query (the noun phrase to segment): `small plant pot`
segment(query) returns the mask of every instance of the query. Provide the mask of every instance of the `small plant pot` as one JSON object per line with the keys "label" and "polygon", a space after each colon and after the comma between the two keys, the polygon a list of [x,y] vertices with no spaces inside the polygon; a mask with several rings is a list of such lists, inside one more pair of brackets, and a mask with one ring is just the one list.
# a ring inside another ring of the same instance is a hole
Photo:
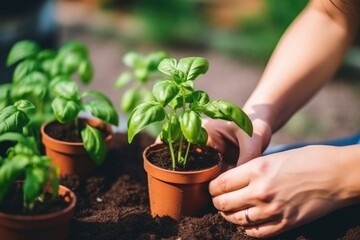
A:
{"label": "small plant pot", "polygon": [[[41,128],[42,142],[44,146],[45,150],[45,154],[51,158],[55,166],[59,167],[60,171],[60,175],[77,175],[81,179],[85,179],[95,170],[97,166],[84,147],[84,142],[75,142],[65,141],[59,140],[54,138],[48,134],[48,130],[53,122],[42,124]],[[112,137],[112,131],[110,126],[95,118],[89,119],[81,119],[92,126],[103,130],[103,131],[108,133],[105,138],[106,145],[109,147],[111,143]]]}
{"label": "small plant pot", "polygon": [[76,201],[76,197],[73,192],[64,186],[60,186],[59,191],[59,195],[63,197],[66,202],[68,202],[68,206],[56,212],[38,215],[17,215],[0,212],[0,238],[6,240],[65,240],[68,236],[70,224],[74,213]]}
{"label": "small plant pot", "polygon": [[152,216],[168,216],[175,220],[179,220],[183,216],[200,217],[214,209],[212,203],[211,197],[208,190],[208,186],[209,182],[218,176],[221,171],[221,162],[213,167],[197,171],[174,171],[161,168],[151,163],[147,157],[153,151],[157,151],[165,146],[162,144],[154,144],[147,147],[143,152],[144,166],[145,170],[147,173],[150,204],[150,208]]}

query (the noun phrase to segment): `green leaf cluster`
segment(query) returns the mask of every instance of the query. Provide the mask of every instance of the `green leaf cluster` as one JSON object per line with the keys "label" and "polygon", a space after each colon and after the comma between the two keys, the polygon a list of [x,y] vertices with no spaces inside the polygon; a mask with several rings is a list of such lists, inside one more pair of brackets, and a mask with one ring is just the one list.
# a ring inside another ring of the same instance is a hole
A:
{"label": "green leaf cluster", "polygon": [[5,156],[0,156],[0,203],[4,200],[10,188],[14,186],[19,180],[23,181],[22,187],[23,195],[23,208],[24,212],[31,211],[34,207],[35,203],[42,200],[46,191],[51,190],[53,197],[57,195],[59,185],[58,170],[51,165],[51,159],[46,156],[41,156],[34,138],[23,134],[22,130],[29,123],[29,118],[25,112],[26,110],[33,109],[34,105],[30,102],[26,100],[19,100],[12,105],[6,106],[0,113],[0,143],[6,141],[15,143],[13,146],[8,148]]}
{"label": "green leaf cluster", "polygon": [[120,109],[125,113],[129,113],[140,103],[149,101],[154,100],[151,90],[152,86],[152,82],[156,80],[156,75],[158,72],[157,67],[161,60],[169,56],[165,51],[158,51],[152,52],[146,55],[137,52],[131,51],[125,54],[122,59],[125,66],[129,68],[129,70],[124,72],[119,75],[115,82],[115,88],[121,89],[128,85],[128,87],[122,96],[120,102]]}
{"label": "green leaf cluster", "polygon": [[[77,82],[73,80],[73,76],[77,75],[82,84],[89,84],[93,76],[93,68],[87,47],[84,43],[77,41],[68,41],[61,45],[58,50],[47,49],[43,49],[35,42],[27,40],[23,40],[14,44],[10,50],[7,59],[7,66],[15,66],[13,76],[12,83],[0,86],[0,109],[7,105],[11,104],[20,99],[26,99],[32,102],[35,106],[36,111],[29,115],[30,121],[26,127],[25,131],[37,138],[37,142],[40,143],[40,126],[45,122],[55,119],[62,123],[67,123],[71,122],[77,125],[79,112],[85,112],[89,113],[93,116],[113,125],[118,125],[119,119],[115,108],[108,97],[99,91],[94,90],[80,91]],[[103,137],[100,131],[90,126],[88,126],[80,133],[84,142],[84,146],[96,163],[99,164],[103,161],[105,154],[105,145]]]}
{"label": "green leaf cluster", "polygon": [[[199,77],[207,72],[209,68],[209,64],[206,58],[200,57],[186,57],[178,60],[171,58],[166,58],[161,61],[158,66],[158,70],[167,76],[169,79],[157,82],[153,87],[154,100],[140,104],[132,111],[127,122],[128,130],[128,141],[131,142],[136,134],[149,125],[160,121],[164,121],[160,135],[161,140],[168,144],[171,152],[172,157],[173,169],[178,164],[186,165],[190,144],[197,144],[202,145],[206,144],[208,137],[206,130],[202,126],[202,117],[206,116],[213,119],[221,119],[233,122],[251,136],[253,131],[252,127],[252,123],[248,116],[236,105],[224,100],[211,100],[206,92],[194,89],[194,81]],[[173,145],[175,142],[179,143],[178,155],[176,157]],[[183,143],[187,143],[187,150],[183,154],[181,147]]]}
{"label": "green leaf cluster", "polygon": [[12,82],[7,84],[0,85],[0,110],[9,105],[21,99],[26,99],[32,102],[35,106],[36,111],[33,111],[30,115],[30,122],[27,126],[27,131],[31,131],[34,136],[39,135],[39,130],[42,123],[49,120],[53,119],[53,114],[51,108],[51,103],[54,97],[53,90],[53,86],[60,81],[69,81],[73,75],[77,75],[83,84],[89,84],[93,75],[93,69],[87,48],[83,43],[76,41],[71,41],[63,43],[57,50],[49,49],[42,49],[36,42],[28,40],[21,40],[12,46],[8,54],[6,64],[8,67],[13,66],[14,68]]}

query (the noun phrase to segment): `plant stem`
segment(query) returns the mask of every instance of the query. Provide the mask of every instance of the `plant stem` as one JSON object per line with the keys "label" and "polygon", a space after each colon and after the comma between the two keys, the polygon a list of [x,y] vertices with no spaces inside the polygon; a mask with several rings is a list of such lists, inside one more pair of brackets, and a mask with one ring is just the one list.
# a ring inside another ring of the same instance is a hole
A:
{"label": "plant stem", "polygon": [[187,147],[184,158],[183,166],[185,166],[187,162],[189,152],[191,144],[192,143],[188,142]]}
{"label": "plant stem", "polygon": [[[175,159],[174,148],[173,150],[172,140],[171,131],[169,131],[168,139],[170,152],[172,160],[172,169],[175,169],[176,164]],[[171,118],[167,115],[166,114],[167,121],[170,121]]]}
{"label": "plant stem", "polygon": [[178,152],[178,158],[177,156],[178,163],[180,163],[184,165],[184,162],[186,162],[186,160],[185,158],[183,162],[182,155],[182,148],[183,140],[183,136],[181,136],[179,141]]}

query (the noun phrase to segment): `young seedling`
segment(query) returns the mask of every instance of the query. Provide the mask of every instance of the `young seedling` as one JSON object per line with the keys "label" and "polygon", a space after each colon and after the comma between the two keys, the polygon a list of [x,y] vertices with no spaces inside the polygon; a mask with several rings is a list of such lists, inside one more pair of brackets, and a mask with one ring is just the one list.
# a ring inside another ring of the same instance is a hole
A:
{"label": "young seedling", "polygon": [[[252,134],[252,123],[248,116],[238,107],[234,104],[223,100],[217,100],[211,101],[206,92],[194,89],[194,81],[200,76],[206,73],[209,67],[207,59],[200,57],[188,57],[178,60],[171,58],[167,58],[161,61],[158,67],[159,71],[170,77],[170,79],[161,81],[155,84],[153,88],[153,92],[155,100],[140,104],[132,111],[127,122],[128,130],[128,141],[131,142],[136,134],[149,125],[159,121],[164,121],[160,135],[161,140],[168,145],[171,153],[173,170],[178,166],[185,166],[187,162],[190,144],[205,145],[209,136],[206,131],[202,126],[202,116],[206,116],[213,119],[221,119],[233,122],[251,136]],[[179,144],[176,156],[174,149],[175,143]],[[187,145],[186,150],[182,150],[183,143]]]}
{"label": "young seedling", "polygon": [[16,144],[8,148],[6,156],[0,156],[0,204],[3,202],[10,188],[20,180],[23,181],[22,187],[23,197],[23,212],[31,212],[37,202],[45,200],[43,199],[50,187],[53,199],[57,194],[59,186],[58,170],[51,166],[51,159],[45,156],[40,155],[35,140],[32,136],[27,136],[22,133],[22,129],[28,124],[29,119],[25,111],[35,108],[33,104],[26,100],[20,100],[0,111],[0,142],[9,141]]}
{"label": "young seedling", "polygon": [[95,90],[79,91],[78,86],[74,81],[62,80],[53,85],[53,92],[55,96],[54,100],[52,102],[52,109],[57,120],[61,123],[72,123],[78,130],[79,135],[82,139],[85,147],[91,157],[98,165],[102,163],[105,157],[106,151],[106,147],[104,138],[100,130],[87,124],[86,123],[85,128],[80,129],[78,124],[80,112],[88,113],[93,116],[109,124],[117,126],[119,123],[118,113],[108,97],[100,92]]}
{"label": "young seedling", "polygon": [[151,90],[153,84],[151,83],[156,80],[157,67],[161,60],[162,60],[168,56],[166,52],[160,51],[156,52],[152,52],[147,55],[144,55],[133,51],[126,53],[123,57],[123,62],[127,67],[131,69],[120,74],[115,83],[115,88],[120,89],[128,85],[128,87],[122,96],[120,103],[121,110],[125,113],[129,113],[138,105],[143,102],[154,100]]}

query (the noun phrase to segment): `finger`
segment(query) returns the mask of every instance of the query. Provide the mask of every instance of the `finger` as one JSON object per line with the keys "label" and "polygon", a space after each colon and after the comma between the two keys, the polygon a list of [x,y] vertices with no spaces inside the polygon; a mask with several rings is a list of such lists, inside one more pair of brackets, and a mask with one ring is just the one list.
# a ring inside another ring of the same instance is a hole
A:
{"label": "finger", "polygon": [[155,143],[162,143],[162,142],[159,136],[157,138],[156,136]]}
{"label": "finger", "polygon": [[230,212],[223,212],[222,215],[226,220],[235,224],[245,226],[254,226],[263,224],[267,222],[272,222],[277,221],[281,219],[280,215],[274,215],[260,207],[252,206],[254,207],[249,207],[238,211]]}
{"label": "finger", "polygon": [[215,196],[212,199],[214,207],[220,211],[225,212],[231,212],[240,211],[241,209],[245,209],[252,205],[256,204],[252,198],[252,195],[247,186],[246,188],[242,188],[240,189]]}
{"label": "finger", "polygon": [[270,221],[261,223],[261,224],[249,226],[245,226],[244,229],[245,234],[251,237],[261,238],[265,238],[273,236],[290,229],[289,224],[286,219],[278,219],[280,218]]}
{"label": "finger", "polygon": [[243,188],[249,184],[249,175],[246,170],[247,170],[246,164],[245,164],[229,170],[225,172],[220,175],[215,179],[210,182],[209,187],[209,191],[212,196],[216,196]]}

